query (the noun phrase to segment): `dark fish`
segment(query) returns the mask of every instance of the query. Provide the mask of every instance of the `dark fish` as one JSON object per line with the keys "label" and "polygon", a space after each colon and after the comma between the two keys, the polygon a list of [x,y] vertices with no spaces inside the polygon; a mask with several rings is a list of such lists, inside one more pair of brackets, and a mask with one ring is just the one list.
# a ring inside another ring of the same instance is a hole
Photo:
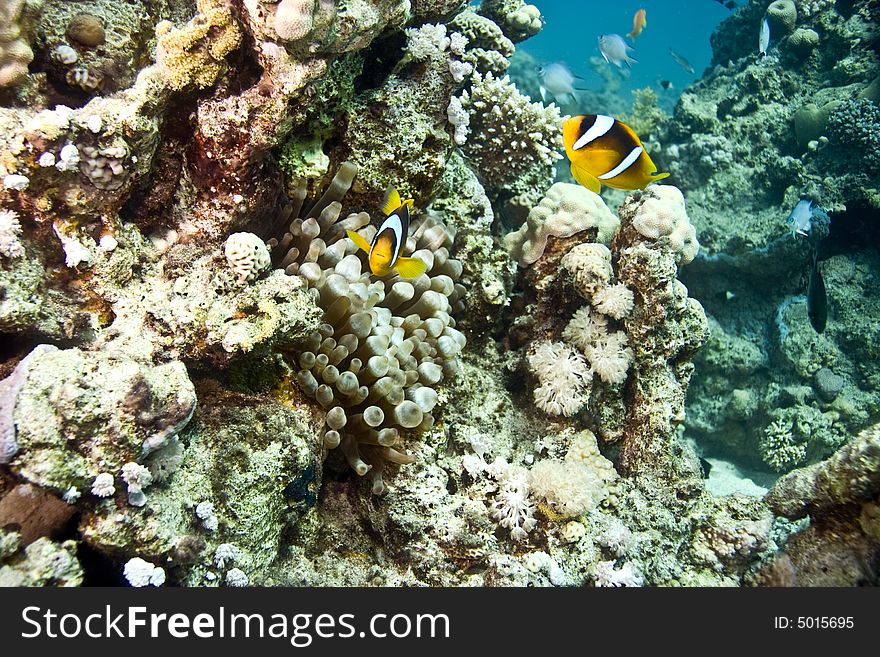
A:
{"label": "dark fish", "polygon": [[668,90],[673,87],[673,83],[671,81],[667,80],[661,80],[659,84],[664,90]]}
{"label": "dark fish", "polygon": [[813,266],[810,277],[807,293],[807,311],[810,322],[814,329],[818,333],[822,333],[826,327],[827,319],[827,295],[823,277],[820,269],[818,265],[818,260],[814,258]]}
{"label": "dark fish", "polygon": [[732,10],[736,8],[736,2],[733,0],[728,0],[728,1],[724,3],[724,5],[727,9]]}
{"label": "dark fish", "polygon": [[710,462],[703,457],[699,457],[700,467],[701,465],[702,477],[703,479],[707,479],[710,474],[712,466]]}

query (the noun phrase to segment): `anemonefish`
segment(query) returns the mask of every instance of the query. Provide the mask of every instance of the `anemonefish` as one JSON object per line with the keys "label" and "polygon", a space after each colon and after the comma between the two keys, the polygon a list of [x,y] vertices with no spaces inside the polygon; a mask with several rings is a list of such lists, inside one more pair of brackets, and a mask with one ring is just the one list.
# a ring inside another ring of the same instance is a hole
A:
{"label": "anemonefish", "polygon": [[616,189],[629,190],[642,189],[652,182],[668,177],[670,173],[659,173],[636,133],[627,125],[607,115],[581,115],[568,118],[563,124],[563,139],[567,155],[571,163],[571,174],[578,182],[592,191],[598,193],[602,184]]}
{"label": "anemonefish", "polygon": [[412,199],[402,200],[397,190],[392,188],[388,192],[382,211],[385,217],[370,245],[366,239],[354,231],[348,230],[347,235],[359,248],[368,254],[368,260],[371,271],[375,276],[385,276],[395,271],[403,278],[416,278],[426,271],[426,263],[416,258],[400,256],[408,235],[410,220],[409,210],[413,203]]}
{"label": "anemonefish", "polygon": [[642,31],[647,25],[646,16],[646,10],[642,8],[635,13],[633,21],[633,31],[626,35],[633,40],[640,35]]}

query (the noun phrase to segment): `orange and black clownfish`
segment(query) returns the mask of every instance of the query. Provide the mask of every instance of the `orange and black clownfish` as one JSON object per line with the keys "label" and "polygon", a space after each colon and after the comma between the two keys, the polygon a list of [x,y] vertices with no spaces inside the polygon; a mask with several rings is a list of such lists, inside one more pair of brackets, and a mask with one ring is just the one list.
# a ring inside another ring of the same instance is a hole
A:
{"label": "orange and black clownfish", "polygon": [[395,271],[403,278],[416,278],[426,271],[426,263],[416,258],[402,256],[401,253],[407,239],[410,221],[409,210],[413,203],[412,199],[402,201],[397,189],[391,188],[388,193],[382,211],[386,217],[377,232],[371,244],[367,243],[364,237],[351,230],[346,231],[348,236],[361,250],[367,253],[371,272],[376,276],[385,276]]}
{"label": "orange and black clownfish", "polygon": [[652,182],[668,177],[670,173],[660,173],[634,131],[627,125],[607,115],[582,115],[569,118],[564,122],[563,136],[566,153],[571,163],[571,175],[582,185],[594,192],[599,193],[602,184],[616,189],[627,190],[642,189]]}

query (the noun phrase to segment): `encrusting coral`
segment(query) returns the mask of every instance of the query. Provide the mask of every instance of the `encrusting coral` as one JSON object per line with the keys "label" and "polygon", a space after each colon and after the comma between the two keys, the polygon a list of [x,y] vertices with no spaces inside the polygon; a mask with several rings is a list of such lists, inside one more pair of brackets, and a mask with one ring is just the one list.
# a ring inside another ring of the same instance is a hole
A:
{"label": "encrusting coral", "polygon": [[25,0],[3,0],[0,4],[0,23],[3,27],[3,31],[0,35],[0,88],[9,87],[19,84],[26,77],[28,70],[28,65],[33,59],[33,53],[22,29],[21,15],[25,7]]}

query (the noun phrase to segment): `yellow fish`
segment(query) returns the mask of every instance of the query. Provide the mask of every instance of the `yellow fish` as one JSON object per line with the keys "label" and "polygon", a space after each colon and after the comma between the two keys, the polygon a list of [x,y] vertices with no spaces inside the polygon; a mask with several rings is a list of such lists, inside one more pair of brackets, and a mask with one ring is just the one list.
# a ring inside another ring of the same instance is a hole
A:
{"label": "yellow fish", "polygon": [[646,17],[646,10],[642,8],[635,13],[633,21],[633,28],[632,32],[628,33],[627,36],[634,40],[638,36],[639,36],[647,24]]}
{"label": "yellow fish", "polygon": [[386,217],[370,244],[359,234],[351,230],[347,230],[348,237],[362,250],[368,254],[368,262],[373,275],[381,277],[396,271],[402,278],[416,278],[426,271],[426,264],[418,258],[400,256],[408,235],[410,220],[409,210],[414,202],[411,198],[403,201],[396,189],[391,188],[388,193],[381,211]]}
{"label": "yellow fish", "polygon": [[643,189],[652,182],[668,177],[670,173],[660,173],[634,131],[627,125],[607,115],[579,115],[567,119],[563,126],[563,137],[566,153],[571,163],[571,174],[581,185],[599,194],[602,184],[616,189],[627,190]]}

